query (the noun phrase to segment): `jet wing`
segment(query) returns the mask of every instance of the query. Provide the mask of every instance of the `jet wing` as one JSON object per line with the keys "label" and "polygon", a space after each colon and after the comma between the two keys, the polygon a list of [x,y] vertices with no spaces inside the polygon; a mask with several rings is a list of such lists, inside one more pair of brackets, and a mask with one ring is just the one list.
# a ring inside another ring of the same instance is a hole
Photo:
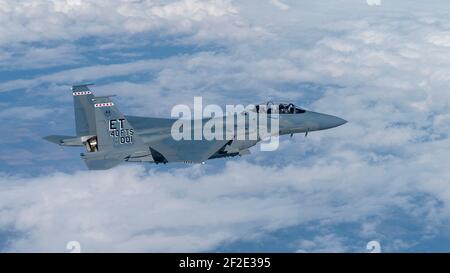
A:
{"label": "jet wing", "polygon": [[150,147],[160,153],[165,157],[168,162],[174,162],[181,161],[195,163],[200,163],[205,161],[208,159],[223,147],[229,141],[225,140],[210,141],[204,140],[185,140],[175,141],[170,134],[168,137],[161,139],[157,141],[153,141],[149,143]]}
{"label": "jet wing", "polygon": [[228,140],[217,140],[213,141],[201,140],[182,140],[178,141],[174,140],[170,132],[172,124],[175,120],[171,119],[138,117],[130,116],[126,116],[127,119],[137,131],[144,143],[148,145],[154,150],[161,154],[168,162],[183,162],[200,163],[205,161],[213,155],[228,143]]}

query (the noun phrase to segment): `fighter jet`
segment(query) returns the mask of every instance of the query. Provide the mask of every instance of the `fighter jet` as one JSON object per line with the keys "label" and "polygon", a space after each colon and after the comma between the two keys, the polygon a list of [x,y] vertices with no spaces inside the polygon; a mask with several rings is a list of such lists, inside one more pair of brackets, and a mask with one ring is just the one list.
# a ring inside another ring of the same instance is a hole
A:
{"label": "fighter jet", "polygon": [[[88,86],[93,84],[72,85],[75,118],[76,136],[52,135],[43,138],[60,146],[85,147],[86,151],[80,154],[89,170],[103,170],[112,168],[123,162],[135,162],[164,163],[180,162],[189,163],[203,163],[210,159],[239,156],[250,154],[249,148],[264,140],[259,133],[255,139],[240,138],[237,131],[232,133],[231,138],[216,139],[208,140],[203,137],[199,139],[184,139],[178,140],[173,137],[173,128],[178,119],[172,118],[144,117],[123,115],[109,96],[95,96]],[[268,116],[270,120],[275,118],[275,112],[277,112],[276,119],[279,129],[275,134],[280,135],[292,135],[298,133],[305,133],[332,128],[345,124],[346,120],[330,115],[305,110],[291,103],[278,102],[280,103],[269,102],[262,104],[258,104],[240,113],[235,113],[233,117],[236,121],[239,116],[258,118],[263,115]],[[249,119],[244,119],[244,135],[249,135],[251,128]],[[191,120],[193,126],[187,126],[183,129],[194,131],[196,120]],[[226,117],[215,117],[211,118],[206,118],[201,122],[213,119],[222,119]],[[229,129],[225,128],[223,132],[230,133]]]}

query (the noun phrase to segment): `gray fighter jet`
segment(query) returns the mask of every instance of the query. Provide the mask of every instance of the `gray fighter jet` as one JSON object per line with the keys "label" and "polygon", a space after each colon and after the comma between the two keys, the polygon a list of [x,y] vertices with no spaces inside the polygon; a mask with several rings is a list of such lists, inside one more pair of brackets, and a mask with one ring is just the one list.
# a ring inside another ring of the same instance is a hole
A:
{"label": "gray fighter jet", "polygon": [[[95,97],[89,88],[90,84],[72,86],[75,115],[76,136],[51,135],[44,138],[44,139],[62,146],[83,146],[87,149],[81,156],[90,170],[102,170],[111,168],[124,161],[131,162],[169,163],[173,162],[202,163],[210,159],[239,156],[250,154],[248,149],[264,139],[258,133],[256,139],[245,139],[237,137],[237,132],[232,132],[232,139],[228,138],[208,140],[204,138],[199,140],[185,139],[178,140],[174,139],[172,132],[174,124],[179,119],[132,116],[124,116],[115,105],[110,96]],[[258,117],[263,113],[271,119],[273,108],[277,113],[276,117],[279,129],[278,135],[292,135],[296,133],[305,133],[337,127],[347,122],[338,117],[305,110],[290,103],[276,103],[270,102],[257,105],[240,113],[235,113],[233,119],[237,122],[238,115]],[[250,128],[249,119],[245,119],[244,134],[248,135]],[[192,124],[188,130],[195,130],[195,120],[191,120]],[[206,122],[212,118],[201,120]],[[226,117],[216,117],[221,120]]]}

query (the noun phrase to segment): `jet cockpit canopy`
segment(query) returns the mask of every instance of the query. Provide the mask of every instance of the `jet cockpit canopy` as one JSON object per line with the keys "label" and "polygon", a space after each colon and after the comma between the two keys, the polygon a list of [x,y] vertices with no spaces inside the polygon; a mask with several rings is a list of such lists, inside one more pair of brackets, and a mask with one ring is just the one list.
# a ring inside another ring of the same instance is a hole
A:
{"label": "jet cockpit canopy", "polygon": [[258,113],[265,113],[270,114],[275,111],[280,114],[298,114],[305,113],[306,111],[300,107],[296,106],[292,103],[282,102],[277,102],[269,101],[269,102],[257,104],[257,105],[248,110]]}

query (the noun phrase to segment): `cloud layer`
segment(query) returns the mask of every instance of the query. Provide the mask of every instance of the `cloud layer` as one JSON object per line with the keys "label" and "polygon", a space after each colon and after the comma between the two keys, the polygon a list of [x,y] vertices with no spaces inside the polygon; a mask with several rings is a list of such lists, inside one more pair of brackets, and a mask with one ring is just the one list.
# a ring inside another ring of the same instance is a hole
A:
{"label": "cloud layer", "polygon": [[[211,2],[186,0],[182,1],[115,1],[70,1],[4,2],[0,12],[8,27],[1,29],[0,62],[5,79],[0,83],[1,112],[7,133],[0,138],[6,145],[0,159],[0,230],[4,251],[64,251],[67,241],[78,240],[85,251],[180,251],[241,250],[246,245],[264,245],[256,250],[272,251],[272,246],[263,242],[274,236],[286,251],[365,251],[365,242],[380,239],[383,251],[414,251],[447,250],[450,195],[447,185],[450,177],[447,166],[450,128],[449,95],[449,11],[439,0],[426,5],[384,1],[381,6],[370,6],[364,1],[323,1],[316,3],[285,1]],[[213,161],[205,166],[172,167],[124,165],[107,172],[78,171],[82,166],[75,151],[62,151],[36,140],[43,134],[72,132],[72,109],[68,88],[72,82],[93,81],[100,84],[94,90],[99,94],[117,93],[120,108],[128,114],[167,115],[175,103],[192,103],[192,96],[202,95],[207,103],[255,103],[270,99],[292,100],[309,109],[341,116],[350,122],[343,127],[283,141],[280,150],[275,153],[256,152],[249,157],[230,161]]]}
{"label": "cloud layer", "polygon": [[[185,0],[169,2],[163,1],[127,1],[123,0],[107,1],[73,0],[18,1],[14,2],[3,0],[0,4],[0,9],[2,28],[0,34],[0,40],[4,43],[35,42],[41,42],[57,40],[74,40],[88,36],[102,36],[128,34],[158,30],[162,30],[169,34],[173,33],[190,34],[194,33],[197,38],[201,39],[212,34],[214,25],[227,23],[229,27],[221,30],[239,36],[239,31],[233,31],[233,26],[239,22],[233,19],[237,11],[228,1],[216,1],[212,2],[193,0]],[[218,34],[218,38],[224,34]]]}

